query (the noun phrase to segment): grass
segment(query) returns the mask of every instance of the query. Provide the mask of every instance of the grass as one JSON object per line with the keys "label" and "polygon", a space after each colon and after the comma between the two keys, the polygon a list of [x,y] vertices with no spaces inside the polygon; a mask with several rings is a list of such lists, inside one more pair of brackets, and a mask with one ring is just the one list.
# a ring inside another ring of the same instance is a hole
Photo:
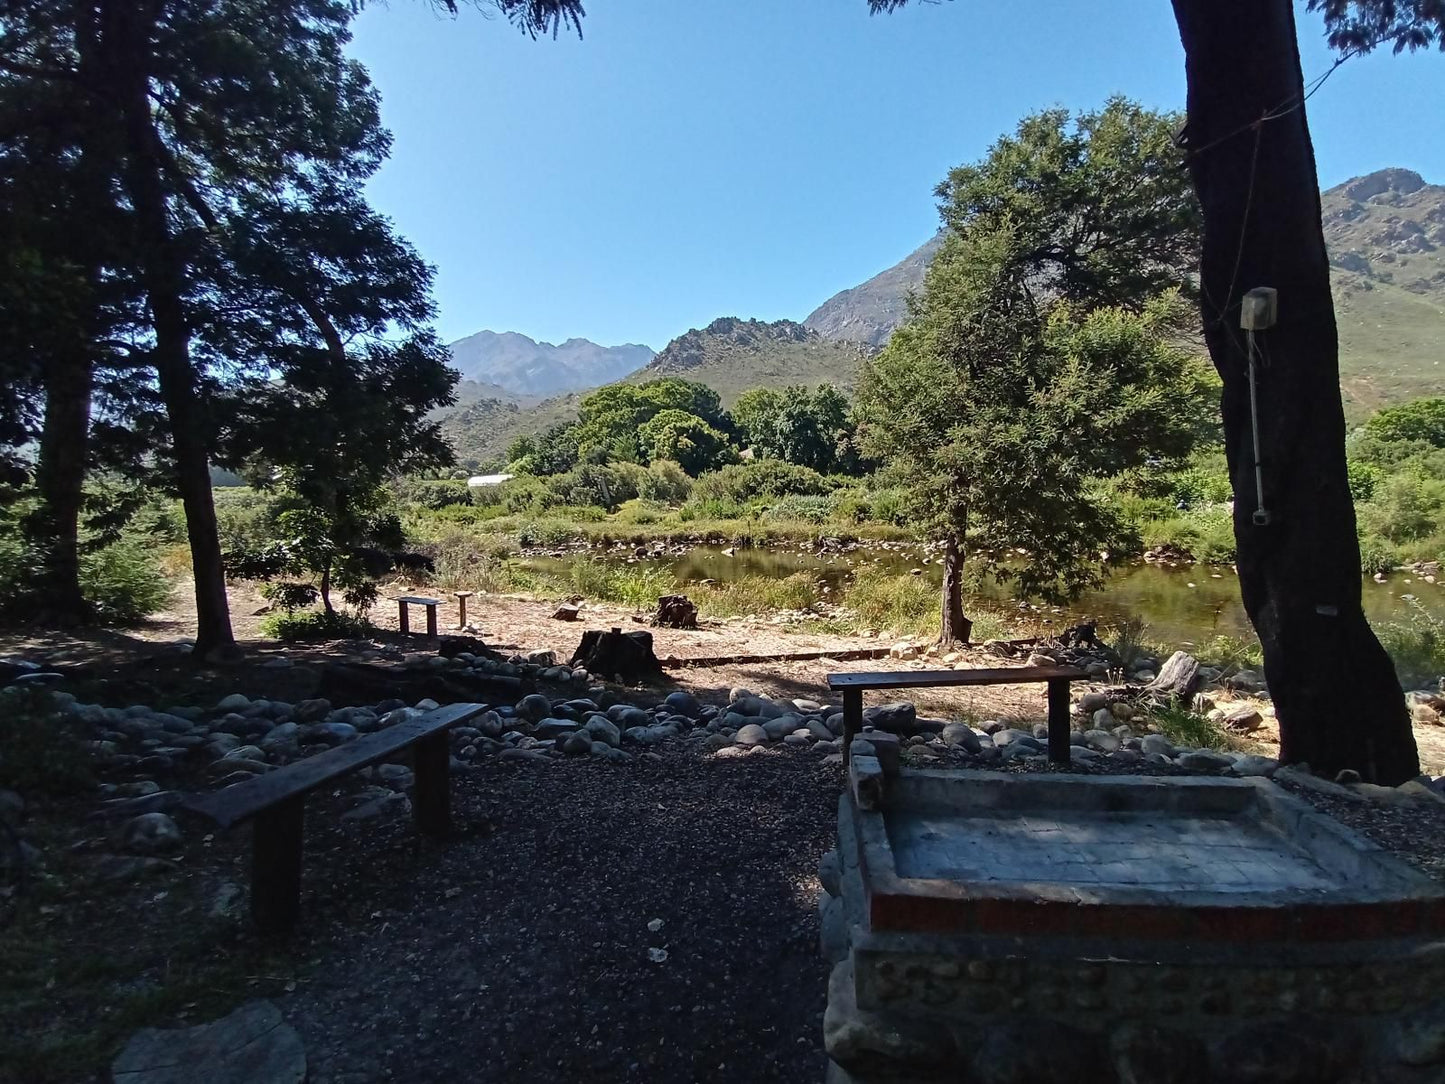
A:
{"label": "grass", "polygon": [[1396,621],[1377,626],[1376,633],[1392,659],[1401,682],[1408,689],[1430,685],[1445,676],[1445,621],[1432,615],[1417,602],[1412,602],[1413,612],[1408,621]]}
{"label": "grass", "polygon": [[729,617],[765,614],[783,611],[811,611],[823,598],[817,579],[805,571],[786,577],[748,576],[726,584],[714,585],[690,585],[688,591],[702,613],[714,617]]}
{"label": "grass", "polygon": [[1151,715],[1152,721],[1161,733],[1177,746],[1223,750],[1236,748],[1238,741],[1208,719],[1177,703],[1155,708]]}

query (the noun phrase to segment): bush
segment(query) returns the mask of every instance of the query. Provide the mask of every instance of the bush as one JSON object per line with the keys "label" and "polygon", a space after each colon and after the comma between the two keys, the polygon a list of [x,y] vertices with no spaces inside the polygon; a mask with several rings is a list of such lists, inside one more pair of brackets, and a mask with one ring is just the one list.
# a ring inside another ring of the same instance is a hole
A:
{"label": "bush", "polygon": [[0,785],[27,794],[41,793],[62,797],[88,789],[93,785],[90,756],[84,743],[87,736],[81,724],[63,711],[54,696],[48,690],[11,687],[0,692]]}
{"label": "bush", "polygon": [[1154,709],[1152,716],[1153,721],[1163,735],[1176,745],[1188,747],[1223,749],[1232,746],[1229,737],[1217,726],[1206,718],[1191,711],[1176,703]]}
{"label": "bush", "polygon": [[170,586],[160,567],[158,556],[154,546],[142,539],[127,537],[96,552],[82,555],[80,569],[81,588],[88,601],[94,606],[98,620],[108,624],[134,624],[162,607],[170,597]]}
{"label": "bush", "polygon": [[784,578],[755,575],[743,577],[729,583],[694,593],[700,608],[705,612],[719,617],[752,615],[780,611],[799,611],[812,609],[819,602],[820,594],[816,578],[809,573],[800,572]]}
{"label": "bush", "polygon": [[437,510],[457,505],[466,505],[472,502],[470,490],[465,480],[413,480],[402,483],[398,488],[398,498],[402,501],[416,504],[428,509]]}
{"label": "bush", "polygon": [[581,537],[575,526],[556,520],[539,520],[525,523],[520,528],[517,535],[518,545],[525,548],[554,547],[567,545]]}
{"label": "bush", "polygon": [[644,473],[638,478],[637,487],[638,496],[647,500],[670,504],[681,503],[687,499],[693,487],[693,481],[678,463],[666,460],[657,460],[650,464]]}
{"label": "bush", "polygon": [[777,460],[763,460],[731,465],[697,479],[692,490],[692,498],[697,501],[720,500],[742,504],[759,497],[775,498],[826,494],[837,486],[813,469],[793,465]]}
{"label": "bush", "polygon": [[312,610],[301,612],[288,612],[269,615],[262,620],[260,627],[264,635],[288,642],[363,638],[371,635],[373,628],[365,619],[337,611]]}
{"label": "bush", "polygon": [[941,601],[939,588],[920,577],[909,575],[891,575],[876,569],[859,570],[841,600],[856,616],[860,624],[869,627],[920,636],[938,636]]}
{"label": "bush", "polygon": [[1392,659],[1401,682],[1407,689],[1428,686],[1445,676],[1445,621],[1429,613],[1417,602],[1412,602],[1413,611],[1408,620],[1385,623],[1376,629],[1377,635]]}
{"label": "bush", "polygon": [[833,511],[833,503],[829,496],[789,496],[779,500],[766,510],[763,518],[776,521],[801,521],[821,525],[829,519]]}

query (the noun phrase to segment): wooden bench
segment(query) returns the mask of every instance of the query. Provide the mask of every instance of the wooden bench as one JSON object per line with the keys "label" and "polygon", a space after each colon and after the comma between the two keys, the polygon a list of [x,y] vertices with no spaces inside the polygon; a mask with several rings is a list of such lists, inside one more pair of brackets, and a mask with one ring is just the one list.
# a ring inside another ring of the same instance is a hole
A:
{"label": "wooden bench", "polygon": [[251,908],[256,925],[266,932],[281,932],[293,925],[298,912],[303,845],[303,808],[306,794],[342,776],[412,747],[415,782],[412,804],[416,826],[429,835],[440,836],[450,831],[450,755],[447,730],[485,711],[484,704],[456,704],[437,709],[218,791],[188,797],[182,805],[227,829],[245,820],[254,820],[252,851]]}
{"label": "wooden bench", "polygon": [[862,695],[865,690],[877,690],[1004,685],[1046,682],[1048,703],[1048,753],[1050,761],[1057,764],[1070,763],[1070,681],[1088,678],[1085,671],[1070,667],[1031,667],[991,669],[854,673],[835,673],[827,676],[829,689],[842,692],[844,724],[844,758],[848,760],[852,740],[862,727],[863,719]]}
{"label": "wooden bench", "polygon": [[402,634],[410,634],[410,628],[408,607],[413,604],[426,607],[426,617],[427,635],[434,638],[438,637],[438,608],[442,601],[438,599],[418,596],[401,596],[397,600],[399,607],[399,629]]}

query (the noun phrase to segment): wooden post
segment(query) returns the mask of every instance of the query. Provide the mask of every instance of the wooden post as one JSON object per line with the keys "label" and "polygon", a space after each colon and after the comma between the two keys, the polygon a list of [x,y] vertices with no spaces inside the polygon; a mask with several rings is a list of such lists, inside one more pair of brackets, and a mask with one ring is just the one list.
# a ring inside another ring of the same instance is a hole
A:
{"label": "wooden post", "polygon": [[1047,681],[1048,721],[1048,751],[1050,763],[1067,764],[1071,763],[1069,718],[1070,708],[1070,680],[1066,678],[1057,678]]}
{"label": "wooden post", "polygon": [[843,690],[844,742],[843,752],[845,765],[850,764],[852,740],[862,728],[862,689],[849,687]]}
{"label": "wooden post", "polygon": [[467,625],[467,599],[474,593],[470,591],[458,591],[454,593],[458,601],[459,611],[459,618],[458,629],[465,629]]}
{"label": "wooden post", "polygon": [[438,630],[438,614],[439,604],[426,605],[426,611],[427,633],[428,637],[435,638],[439,635]]}
{"label": "wooden post", "polygon": [[399,629],[402,634],[409,634],[409,620],[408,603],[403,599],[398,601],[399,611]]}
{"label": "wooden post", "polygon": [[294,795],[264,810],[256,816],[253,827],[251,909],[256,926],[265,933],[284,933],[294,925],[299,909],[303,840],[304,795]]}
{"label": "wooden post", "polygon": [[439,730],[434,734],[416,742],[413,747],[413,765],[415,777],[413,796],[414,820],[419,830],[432,836],[444,836],[450,831],[450,754],[447,730]]}

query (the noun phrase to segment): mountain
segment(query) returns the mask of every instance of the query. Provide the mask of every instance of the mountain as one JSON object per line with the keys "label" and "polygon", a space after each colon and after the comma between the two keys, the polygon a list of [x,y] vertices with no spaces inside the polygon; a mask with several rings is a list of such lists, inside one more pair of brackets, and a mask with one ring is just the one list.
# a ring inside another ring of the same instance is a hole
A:
{"label": "mountain", "polygon": [[[1329,248],[1341,350],[1341,385],[1348,413],[1356,418],[1383,405],[1423,395],[1445,395],[1445,230],[1445,186],[1428,184],[1418,173],[1402,169],[1386,169],[1345,182],[1322,193],[1323,230]],[[936,235],[902,261],[860,285],[834,295],[805,319],[805,325],[827,338],[857,342],[872,349],[881,346],[906,315],[906,294],[921,287],[928,267],[942,240]]]}
{"label": "mountain", "polygon": [[1445,210],[1445,186],[1427,184],[1419,174],[1403,169],[1385,169],[1341,184],[1322,193],[1324,232],[1329,249],[1341,349],[1341,384],[1349,414],[1356,416],[1386,404],[1421,395],[1445,395]]}
{"label": "mountain", "polygon": [[652,349],[642,344],[625,344],[606,348],[583,338],[571,338],[558,345],[537,341],[517,332],[498,333],[484,330],[450,344],[452,364],[465,379],[495,385],[511,395],[543,397],[595,387],[614,382],[649,362],[654,356]]}
{"label": "mountain", "polygon": [[906,301],[909,292],[920,288],[928,268],[942,243],[942,231],[896,264],[859,285],[842,291],[823,303],[805,319],[804,325],[826,338],[859,342],[880,349],[907,314]]}
{"label": "mountain", "polygon": [[709,384],[729,406],[742,391],[761,386],[814,385],[825,382],[848,386],[853,385],[864,350],[855,343],[829,339],[790,319],[771,322],[722,316],[701,329],[692,329],[671,341],[648,365],[627,377],[637,383],[672,375]]}

